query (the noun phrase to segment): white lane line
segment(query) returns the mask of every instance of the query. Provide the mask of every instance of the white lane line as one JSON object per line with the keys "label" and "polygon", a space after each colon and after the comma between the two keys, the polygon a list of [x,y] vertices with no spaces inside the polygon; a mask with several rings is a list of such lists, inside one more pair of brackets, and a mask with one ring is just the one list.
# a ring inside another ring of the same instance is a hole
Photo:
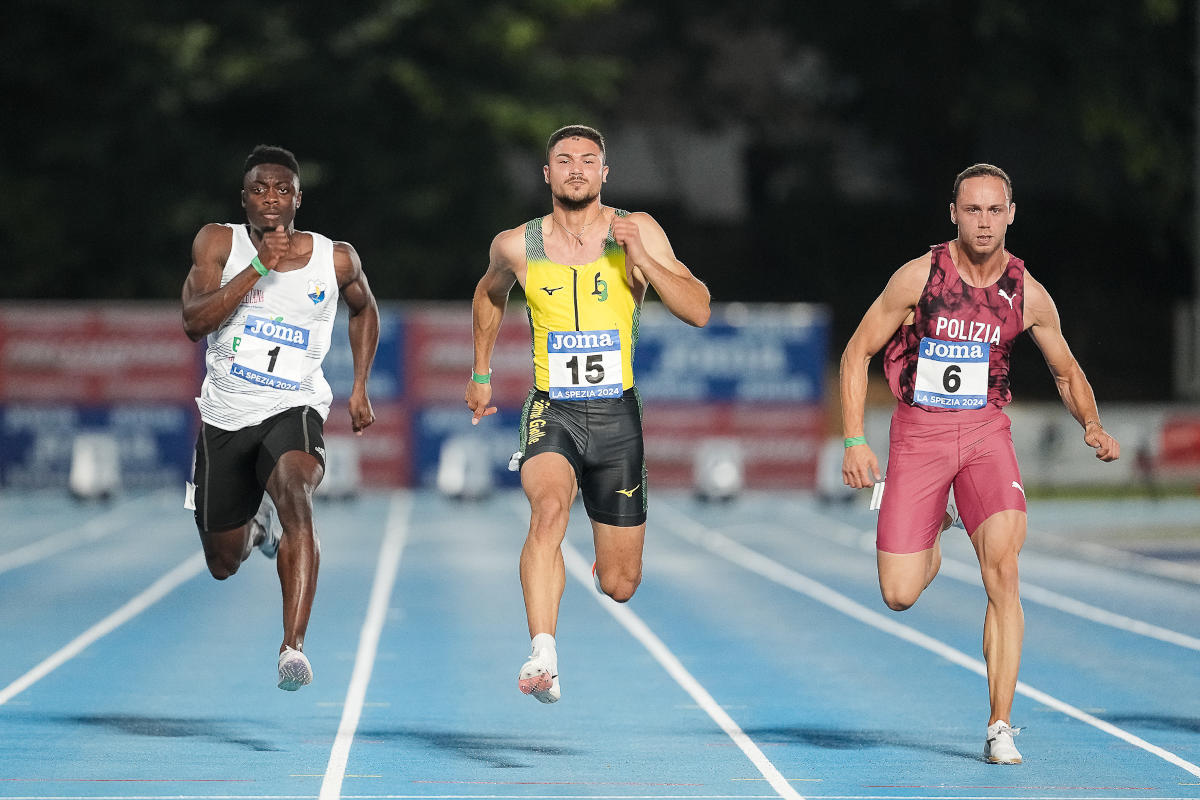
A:
{"label": "white lane line", "polygon": [[153,583],[149,587],[73,640],[12,683],[0,691],[0,705],[3,705],[60,666],[76,656],[88,646],[144,611],[179,586],[206,569],[203,553],[198,552],[186,559]]}
{"label": "white lane line", "polygon": [[[1021,579],[1021,599],[1036,603],[1104,625],[1200,652],[1200,638],[1195,637],[1097,607]],[[873,554],[875,553],[875,531],[864,531],[817,512],[810,512],[811,516],[821,520],[821,525],[806,532]],[[943,556],[940,573],[960,581],[982,587],[982,580],[977,566]]]}
{"label": "white lane line", "polygon": [[390,505],[367,610],[360,634],[355,663],[346,696],[343,712],[319,793],[319,800],[336,800],[340,797],[351,745],[361,716],[383,626],[385,622],[392,592],[408,533],[411,496],[408,492],[400,492],[394,495]]}
{"label": "white lane line", "polygon": [[[134,498],[128,502],[89,519],[81,525],[42,538],[0,555],[0,574],[47,558],[74,547],[103,538],[118,530],[126,528],[132,520],[145,514],[146,500],[154,500],[161,505],[163,494]],[[37,524],[35,518],[31,518],[30,528]]]}
{"label": "white lane line", "polygon": [[1107,567],[1122,570],[1130,570],[1200,585],[1200,566],[1178,563],[1093,542],[1080,542],[1068,537],[1041,530],[1039,534],[1043,540],[1050,542],[1053,547],[1075,553],[1085,559]]}
{"label": "white lane line", "polygon": [[749,737],[690,673],[670,650],[628,606],[614,602],[596,592],[589,565],[580,553],[568,542],[564,540],[562,550],[566,568],[612,616],[632,635],[636,638],[670,675],[734,742],[754,765],[780,797],[790,800],[805,800],[792,787]]}
{"label": "white lane line", "polygon": [[[777,795],[745,794],[371,794],[343,795],[343,800],[771,800]],[[942,794],[934,795],[910,794],[906,795],[809,795],[809,800],[1016,800],[1140,800],[1178,800],[1178,796],[1113,795],[985,795],[981,794],[965,795]],[[45,795],[5,796],[5,800],[315,800],[312,794],[207,795],[157,794],[136,795]]]}
{"label": "white lane line", "polygon": [[[667,527],[678,536],[729,561],[845,614],[863,623],[916,645],[986,678],[986,664],[915,629],[867,608],[846,596],[700,524],[675,509],[665,506],[660,501],[656,507],[667,512]],[[1200,776],[1200,767],[1164,749],[1019,681],[1016,692],[1085,723],[1161,758],[1196,776]]]}

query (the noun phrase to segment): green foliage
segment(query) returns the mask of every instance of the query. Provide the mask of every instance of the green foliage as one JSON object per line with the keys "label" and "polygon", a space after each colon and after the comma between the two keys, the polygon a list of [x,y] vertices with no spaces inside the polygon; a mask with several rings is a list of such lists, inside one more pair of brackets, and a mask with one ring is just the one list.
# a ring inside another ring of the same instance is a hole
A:
{"label": "green foliage", "polygon": [[1,133],[0,179],[7,190],[0,199],[0,241],[10,259],[8,288],[12,296],[176,297],[187,269],[190,238],[207,221],[239,221],[240,164],[253,145],[264,142],[290,147],[299,157],[305,201],[297,224],[354,243],[378,293],[391,298],[466,296],[485,265],[488,243],[496,231],[526,219],[508,184],[502,158],[512,149],[538,152],[551,129],[588,113],[598,98],[610,96],[622,73],[616,61],[602,55],[580,55],[563,29],[585,26],[592,15],[612,10],[614,3],[595,0],[558,1],[384,0],[332,4],[310,0],[249,6],[239,2],[169,3],[135,0],[109,2],[22,0],[8,7],[9,24],[0,29],[0,85],[13,113]]}

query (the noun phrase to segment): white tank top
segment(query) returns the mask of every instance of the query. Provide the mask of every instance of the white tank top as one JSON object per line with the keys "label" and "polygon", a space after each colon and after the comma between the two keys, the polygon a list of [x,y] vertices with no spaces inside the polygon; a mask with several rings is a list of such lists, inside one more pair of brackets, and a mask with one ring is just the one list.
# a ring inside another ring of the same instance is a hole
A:
{"label": "white tank top", "polygon": [[[325,420],[330,408],[333,393],[320,368],[330,345],[339,294],[333,261],[333,242],[325,236],[310,232],[314,246],[310,260],[303,268],[282,272],[270,271],[255,284],[229,318],[207,337],[206,374],[197,402],[203,422],[230,432],[251,426],[290,408],[312,406]],[[244,224],[225,224],[232,229],[232,247],[220,283],[224,285],[248,266],[257,253]]]}

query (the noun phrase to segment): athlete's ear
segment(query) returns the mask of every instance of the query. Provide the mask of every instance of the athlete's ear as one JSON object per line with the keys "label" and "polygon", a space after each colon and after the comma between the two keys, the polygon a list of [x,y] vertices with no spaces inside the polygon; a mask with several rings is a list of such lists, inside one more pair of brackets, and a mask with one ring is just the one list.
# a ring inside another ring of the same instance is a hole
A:
{"label": "athlete's ear", "polygon": [[1014,222],[1016,209],[1015,202],[1010,202],[1009,205],[1008,224],[1012,224]]}
{"label": "athlete's ear", "polygon": [[297,210],[300,207],[302,199],[302,191],[297,191],[296,196],[296,206]]}
{"label": "athlete's ear", "polygon": [[544,180],[546,184],[550,184],[549,175],[549,165],[544,165],[543,168]]}
{"label": "athlete's ear", "polygon": [[241,205],[244,209],[246,206],[246,193],[244,189],[240,192]]}
{"label": "athlete's ear", "polygon": [[602,171],[602,183],[605,183],[607,180],[607,176],[609,172],[609,166],[605,165]]}
{"label": "athlete's ear", "polygon": [[950,220],[952,224],[957,225],[956,212],[956,205],[953,201],[950,205]]}

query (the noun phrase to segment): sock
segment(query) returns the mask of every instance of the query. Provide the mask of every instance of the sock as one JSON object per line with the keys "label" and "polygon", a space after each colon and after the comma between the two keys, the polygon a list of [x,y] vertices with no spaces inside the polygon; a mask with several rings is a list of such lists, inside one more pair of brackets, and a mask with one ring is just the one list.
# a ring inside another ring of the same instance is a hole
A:
{"label": "sock", "polygon": [[533,637],[531,642],[532,648],[532,652],[535,656],[541,653],[548,651],[551,655],[556,657],[556,646],[554,636],[548,633],[539,633]]}

